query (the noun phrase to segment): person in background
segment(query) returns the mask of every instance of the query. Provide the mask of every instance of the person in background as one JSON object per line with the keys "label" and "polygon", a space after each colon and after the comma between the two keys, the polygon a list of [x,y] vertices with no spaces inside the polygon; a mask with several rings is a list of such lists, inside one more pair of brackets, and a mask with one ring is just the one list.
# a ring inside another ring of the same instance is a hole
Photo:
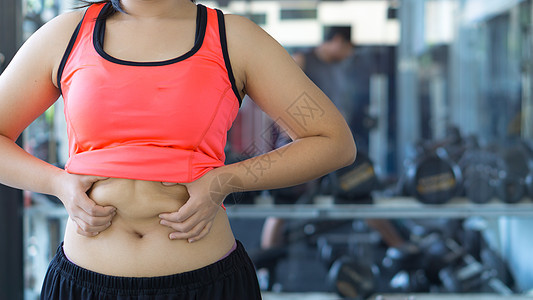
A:
{"label": "person in background", "polygon": [[352,34],[350,26],[333,26],[324,28],[324,41],[316,47],[310,49],[306,51],[300,52],[293,54],[293,58],[306,74],[332,101],[337,107],[347,121],[351,122],[354,111],[355,105],[353,97],[354,92],[352,88],[355,84],[350,80],[349,73],[350,61],[353,57],[355,53],[355,47],[351,39]]}

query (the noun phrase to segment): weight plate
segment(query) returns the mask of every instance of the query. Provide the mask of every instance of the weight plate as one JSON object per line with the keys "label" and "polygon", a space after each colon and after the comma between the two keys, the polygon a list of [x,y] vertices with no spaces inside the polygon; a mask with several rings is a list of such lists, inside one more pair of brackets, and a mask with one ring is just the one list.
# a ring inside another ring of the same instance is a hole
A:
{"label": "weight plate", "polygon": [[421,202],[428,204],[442,204],[447,202],[457,194],[460,189],[462,179],[460,170],[453,162],[435,155],[430,155],[423,158],[416,163],[414,167],[413,177],[411,183],[412,194],[416,196]]}
{"label": "weight plate", "polygon": [[341,296],[356,299],[365,299],[371,295],[375,290],[375,284],[376,270],[371,265],[348,256],[343,256],[334,262],[329,271],[328,276],[328,280],[331,287]]}
{"label": "weight plate", "polygon": [[333,187],[335,195],[339,198],[347,200],[356,200],[370,197],[372,191],[378,188],[378,182],[373,163],[367,155],[359,152],[354,163],[337,171],[333,172]]}

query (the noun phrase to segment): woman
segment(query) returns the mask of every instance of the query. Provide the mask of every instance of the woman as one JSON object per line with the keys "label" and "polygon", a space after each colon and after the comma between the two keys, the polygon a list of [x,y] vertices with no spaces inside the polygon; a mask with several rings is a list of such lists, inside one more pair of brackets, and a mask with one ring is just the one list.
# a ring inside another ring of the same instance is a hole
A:
{"label": "woman", "polygon": [[[303,73],[281,46],[257,26],[245,18],[233,15],[224,16],[221,12],[187,0],[124,0],[112,4],[105,2],[58,16],[40,29],[25,43],[0,78],[0,182],[13,187],[57,196],[63,203],[69,215],[64,241],[50,265],[42,291],[43,299],[261,299],[253,266],[240,243],[235,241],[222,203],[226,195],[236,190],[246,191],[278,188],[294,185],[316,178],[353,162],[355,155],[355,144],[345,121],[332,103]],[[223,150],[227,135],[245,93],[286,131],[294,142],[273,151],[235,164],[225,165]],[[69,139],[69,160],[63,171],[26,153],[14,143],[23,130],[61,95],[64,99]]]}

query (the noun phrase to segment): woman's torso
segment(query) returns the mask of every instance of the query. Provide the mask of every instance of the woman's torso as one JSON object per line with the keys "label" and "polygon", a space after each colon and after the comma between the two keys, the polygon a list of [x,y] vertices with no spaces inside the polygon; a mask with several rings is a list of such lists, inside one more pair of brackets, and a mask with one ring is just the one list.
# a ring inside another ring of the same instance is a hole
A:
{"label": "woman's torso", "polygon": [[89,192],[90,198],[100,205],[111,205],[117,208],[117,213],[108,229],[102,232],[95,237],[87,237],[80,235],[76,232],[76,225],[69,218],[64,239],[64,247],[66,255],[76,264],[90,270],[109,275],[135,277],[170,275],[203,267],[218,260],[233,246],[234,240],[226,213],[221,206],[210,232],[205,238],[193,243],[189,243],[185,240],[170,240],[169,235],[173,230],[160,224],[159,214],[163,212],[175,212],[189,199],[186,187],[179,184],[167,186],[157,182],[110,178],[106,180],[97,182]]}
{"label": "woman's torso", "polygon": [[[189,244],[186,240],[169,240],[171,229],[159,224],[159,214],[165,212],[175,212],[188,200],[188,194],[185,186],[178,184],[168,186],[156,181],[149,181],[112,178],[97,182],[89,192],[89,196],[99,205],[111,205],[117,208],[117,213],[108,229],[93,237],[85,237],[76,233],[76,226],[72,220],[68,221],[64,239],[64,249],[66,254],[73,262],[82,267],[93,271],[109,275],[139,277],[168,275],[200,268],[216,261],[229,251],[235,242],[225,210],[221,206],[209,234],[201,240]],[[156,30],[162,24],[128,25],[128,21],[112,18],[107,21],[104,49],[109,55],[122,59],[134,61],[159,61],[169,59],[187,51],[194,45],[195,14],[196,8],[192,5],[182,12],[181,21],[169,21],[172,26],[163,26],[164,30]],[[148,45],[158,45],[156,52]],[[138,45],[138,47],[126,47],[122,45]]]}

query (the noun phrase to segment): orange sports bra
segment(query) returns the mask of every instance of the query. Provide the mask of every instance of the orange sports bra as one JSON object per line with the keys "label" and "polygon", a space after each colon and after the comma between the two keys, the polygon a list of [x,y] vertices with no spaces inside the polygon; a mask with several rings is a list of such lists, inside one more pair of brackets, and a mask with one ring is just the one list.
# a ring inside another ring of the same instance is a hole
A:
{"label": "orange sports bra", "polygon": [[70,173],[165,182],[192,182],[214,168],[224,165],[227,134],[238,112],[241,101],[235,82],[228,55],[223,12],[210,8],[197,4],[196,37],[194,47],[185,54],[170,60],[154,62],[137,62],[120,60],[109,55],[104,51],[105,20],[99,18],[111,5],[107,3],[90,5],[73,35],[59,67],[58,80],[64,101],[69,143],[69,158],[64,168]]}

